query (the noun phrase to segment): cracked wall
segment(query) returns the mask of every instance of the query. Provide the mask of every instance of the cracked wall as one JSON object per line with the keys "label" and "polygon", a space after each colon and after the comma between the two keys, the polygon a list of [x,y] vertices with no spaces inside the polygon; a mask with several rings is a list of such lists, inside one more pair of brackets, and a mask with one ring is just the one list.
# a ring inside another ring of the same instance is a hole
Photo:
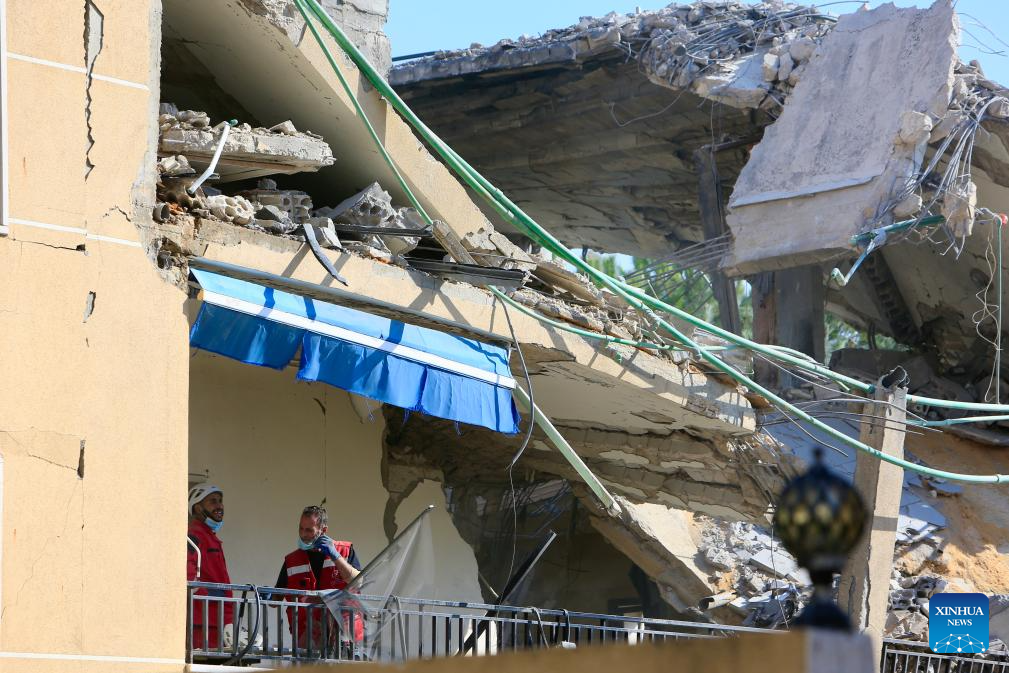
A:
{"label": "cracked wall", "polygon": [[[144,252],[140,230],[151,225],[158,77],[159,3],[136,2],[127,11],[111,0],[55,4],[7,0],[10,236],[0,238],[0,267],[5,271],[0,300],[0,332],[5,346],[0,354],[0,453],[4,464],[0,625],[0,649],[7,652],[155,658],[179,664],[121,664],[49,660],[40,665],[52,671],[182,670],[184,611],[184,548],[162,541],[178,538],[185,525],[187,323],[181,309],[185,294],[164,282]],[[6,658],[4,672],[38,671],[39,661]],[[153,618],[164,628],[149,628]]]}

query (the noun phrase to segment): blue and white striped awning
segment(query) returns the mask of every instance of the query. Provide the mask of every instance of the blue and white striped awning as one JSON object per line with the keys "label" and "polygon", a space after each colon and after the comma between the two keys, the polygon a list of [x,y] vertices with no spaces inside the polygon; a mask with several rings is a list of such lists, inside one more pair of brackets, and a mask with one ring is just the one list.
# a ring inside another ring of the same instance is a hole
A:
{"label": "blue and white striped awning", "polygon": [[509,352],[506,348],[402,322],[194,268],[190,270],[202,289],[203,304],[190,333],[192,346],[254,365],[284,369],[301,349],[297,378],[307,381],[320,381],[362,396],[410,410],[507,433],[517,433],[519,416],[511,396],[515,383],[509,368]]}

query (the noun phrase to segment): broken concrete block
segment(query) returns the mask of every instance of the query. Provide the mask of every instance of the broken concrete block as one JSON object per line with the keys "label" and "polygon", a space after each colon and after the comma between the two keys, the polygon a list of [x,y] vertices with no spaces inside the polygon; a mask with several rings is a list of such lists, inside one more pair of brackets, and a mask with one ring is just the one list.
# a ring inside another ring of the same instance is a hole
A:
{"label": "broken concrete block", "polygon": [[[406,207],[395,209],[390,196],[376,181],[364,190],[346,199],[335,207],[323,207],[315,211],[316,216],[329,217],[335,222],[366,227],[380,227],[394,229],[422,229],[427,224],[415,209]],[[394,255],[403,255],[415,249],[420,241],[420,237],[387,235],[371,235],[363,234],[365,241],[376,247],[387,250]]]}
{"label": "broken concrete block", "polygon": [[908,609],[912,606],[916,593],[914,589],[900,589],[890,592],[889,599],[889,610],[904,610]]}
{"label": "broken concrete block", "polygon": [[791,53],[782,53],[779,58],[778,80],[783,81],[787,81],[794,67],[794,61],[790,54]]}
{"label": "broken concrete block", "polygon": [[322,247],[327,247],[333,249],[343,249],[343,246],[333,226],[333,222],[331,219],[322,217],[314,217],[309,220],[309,225],[314,226],[318,233],[317,237]]}
{"label": "broken concrete block", "polygon": [[736,560],[732,554],[726,550],[713,547],[709,547],[704,550],[704,555],[707,562],[715,569],[724,571],[731,570],[736,564]]}
{"label": "broken concrete block", "polygon": [[806,67],[805,63],[793,68],[793,69],[788,78],[788,84],[793,87],[798,84],[801,78],[804,73]]}
{"label": "broken concrete block", "polygon": [[240,196],[215,195],[207,197],[205,201],[211,213],[220,220],[244,226],[252,223],[254,219],[255,209],[252,203]]}
{"label": "broken concrete block", "polygon": [[969,181],[965,184],[950,186],[943,197],[941,212],[946,220],[946,224],[952,231],[955,236],[964,237],[971,235],[976,212],[977,188],[974,182]]}
{"label": "broken concrete block", "polygon": [[277,133],[281,133],[287,135],[296,135],[298,132],[294,125],[289,119],[285,121],[277,124],[269,128],[269,131]]}
{"label": "broken concrete block", "polygon": [[933,126],[931,118],[926,114],[914,111],[906,111],[901,115],[898,136],[901,143],[911,146],[915,146],[928,141]]}
{"label": "broken concrete block", "polygon": [[780,62],[778,55],[771,53],[763,55],[762,66],[762,73],[764,81],[769,82],[773,82],[777,79]]}
{"label": "broken concrete block", "polygon": [[289,233],[295,230],[299,225],[292,221],[288,213],[283,209],[275,205],[266,205],[260,207],[255,213],[255,218],[258,224],[268,231],[275,233]]}
{"label": "broken concrete block", "polygon": [[801,63],[807,61],[815,51],[817,46],[813,39],[807,37],[800,37],[792,42],[789,48],[789,54],[795,63]]}
{"label": "broken concrete block", "polygon": [[177,112],[174,116],[182,123],[196,129],[208,128],[210,125],[210,119],[208,114],[202,111],[186,110]]}
{"label": "broken concrete block", "polygon": [[930,135],[929,142],[934,143],[946,138],[964,119],[963,113],[957,110],[949,110],[946,114],[934,128]]}
{"label": "broken concrete block", "polygon": [[799,568],[796,562],[792,559],[779,552],[768,549],[763,549],[756,553],[750,558],[749,563],[758,567],[765,571],[773,574],[779,577],[787,577],[797,572]]}
{"label": "broken concrete block", "polygon": [[908,219],[917,216],[921,210],[923,203],[921,196],[917,194],[910,194],[898,203],[893,210],[893,216],[898,219]]}
{"label": "broken concrete block", "polygon": [[307,193],[296,190],[276,190],[276,183],[271,180],[264,179],[259,181],[257,189],[240,192],[241,195],[253,202],[265,206],[274,206],[286,213],[291,221],[296,224],[303,224],[308,221],[311,216],[312,202],[311,198]]}
{"label": "broken concrete block", "polygon": [[195,171],[191,166],[184,155],[174,155],[159,159],[157,167],[160,174],[173,177],[177,176],[194,175]]}
{"label": "broken concrete block", "polygon": [[726,64],[716,70],[701,73],[691,80],[690,87],[699,96],[741,109],[751,109],[758,106],[766,97],[769,87],[762,74],[762,58],[755,53]]}

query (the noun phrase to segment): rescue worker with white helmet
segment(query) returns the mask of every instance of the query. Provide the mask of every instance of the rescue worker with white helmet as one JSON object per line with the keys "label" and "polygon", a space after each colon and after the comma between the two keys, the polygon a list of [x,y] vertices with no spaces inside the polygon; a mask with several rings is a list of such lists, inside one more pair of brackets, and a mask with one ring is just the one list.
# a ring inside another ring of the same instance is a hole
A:
{"label": "rescue worker with white helmet", "polygon": [[[223,523],[224,512],[222,488],[208,483],[200,483],[190,489],[188,501],[190,519],[188,528],[187,563],[187,580],[194,581],[231,584],[222,544],[217,534]],[[213,602],[209,603],[206,624],[204,624],[204,601],[196,600],[193,605],[193,649],[217,649],[219,645],[230,648],[234,610],[233,603],[225,603],[222,626],[217,604]],[[231,597],[230,590],[200,588],[193,593],[198,596]]]}

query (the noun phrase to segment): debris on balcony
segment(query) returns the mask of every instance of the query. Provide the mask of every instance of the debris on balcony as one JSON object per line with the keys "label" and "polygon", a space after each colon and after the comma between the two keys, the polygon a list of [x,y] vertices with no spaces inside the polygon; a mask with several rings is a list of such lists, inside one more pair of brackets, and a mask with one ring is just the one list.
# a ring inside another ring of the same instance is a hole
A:
{"label": "debris on balcony", "polygon": [[[270,128],[254,127],[244,122],[231,130],[216,168],[219,177],[218,182],[229,182],[276,174],[289,174],[307,171],[314,172],[335,162],[330,146],[320,136],[304,131],[298,131],[289,120]],[[170,103],[162,103],[159,119],[160,136],[158,152],[161,157],[183,155],[193,167],[201,171],[208,166],[218,146],[220,134],[214,131],[208,113],[191,110],[179,110]]]}
{"label": "debris on balcony", "polygon": [[[346,225],[342,230],[349,233],[358,232],[364,242],[374,247],[385,250],[394,255],[404,255],[415,249],[420,242],[420,237],[394,233],[395,229],[411,233],[428,228],[418,212],[410,207],[394,208],[389,194],[376,181],[364,190],[346,199],[334,207],[318,207],[314,212],[315,217],[328,218],[335,224]],[[388,230],[381,233],[375,230]]]}

